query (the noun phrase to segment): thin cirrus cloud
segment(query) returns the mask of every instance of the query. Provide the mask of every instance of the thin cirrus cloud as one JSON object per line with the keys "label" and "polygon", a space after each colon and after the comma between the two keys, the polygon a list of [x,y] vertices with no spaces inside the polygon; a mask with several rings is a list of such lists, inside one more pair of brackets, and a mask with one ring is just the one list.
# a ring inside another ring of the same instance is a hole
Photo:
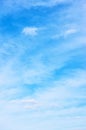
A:
{"label": "thin cirrus cloud", "polygon": [[22,31],[23,34],[29,36],[36,36],[38,34],[38,30],[40,30],[36,27],[24,27]]}
{"label": "thin cirrus cloud", "polygon": [[[38,1],[33,0],[27,1],[29,0],[23,0],[25,1],[19,0],[15,1],[17,0],[11,1],[13,0],[6,0],[8,1],[2,0],[4,1],[1,1],[2,6],[1,11],[2,15],[4,12],[5,14],[7,10],[7,13],[13,13],[10,11],[14,11],[12,12],[17,11],[18,11],[25,8],[28,9],[32,7],[37,7],[35,6],[40,7],[51,7],[61,3],[67,3],[70,1],[66,0],[47,0],[46,2],[42,0],[36,0]],[[2,10],[2,9],[5,9],[3,13]]]}
{"label": "thin cirrus cloud", "polygon": [[67,38],[67,37],[77,33],[79,31],[75,28],[72,28],[65,30],[59,34],[57,34],[51,37],[54,39],[55,38],[63,38],[61,37],[66,38]]}
{"label": "thin cirrus cloud", "polygon": [[[1,101],[0,102],[4,109],[1,108],[2,113],[6,111],[6,115],[2,114],[1,115],[1,116],[3,120],[7,118],[9,119],[9,124],[8,122],[7,128],[9,128],[10,121],[11,122],[12,122],[14,126],[14,123],[17,125],[14,127],[18,128],[20,125],[18,125],[16,120],[15,119],[15,118],[13,119],[12,113],[15,113],[16,118],[24,124],[21,129],[23,130],[25,126],[29,127],[33,127],[32,122],[36,121],[37,122],[33,124],[36,128],[39,121],[40,125],[40,129],[45,123],[45,126],[47,122],[47,126],[49,129],[49,122],[46,120],[52,120],[52,124],[53,124],[54,124],[56,128],[61,128],[61,126],[59,125],[63,124],[63,128],[64,127],[68,129],[70,128],[71,130],[76,127],[77,128],[85,130],[85,118],[86,120],[85,114],[86,106],[84,105],[80,105],[82,102],[85,103],[85,97],[86,99],[85,93],[83,89],[83,84],[82,80],[85,74],[83,76],[84,71],[82,70],[78,70],[74,72],[72,72],[71,76],[66,76],[64,79],[64,77],[58,81],[54,81],[50,86],[52,86],[53,87],[44,89],[42,88],[37,90],[35,94],[32,99],[32,95],[28,97],[25,97],[20,99]],[[79,87],[81,87],[78,90],[77,86],[78,88],[78,82],[75,83],[76,79],[77,80],[77,76],[80,83],[81,82]],[[32,120],[28,126],[28,122],[27,119],[30,120],[30,119]],[[71,79],[72,81],[72,85],[68,83]],[[22,118],[26,120],[26,122],[23,122]],[[76,124],[76,125],[73,123],[74,121]],[[51,124],[51,128],[53,128],[53,127]],[[84,85],[86,85],[86,81],[85,83]],[[43,123],[43,124],[40,123],[44,122]],[[59,121],[58,123],[56,122]],[[29,112],[29,116],[28,114]],[[20,124],[20,122],[18,123]],[[67,124],[68,123],[70,124]],[[11,127],[12,129],[12,126]]]}

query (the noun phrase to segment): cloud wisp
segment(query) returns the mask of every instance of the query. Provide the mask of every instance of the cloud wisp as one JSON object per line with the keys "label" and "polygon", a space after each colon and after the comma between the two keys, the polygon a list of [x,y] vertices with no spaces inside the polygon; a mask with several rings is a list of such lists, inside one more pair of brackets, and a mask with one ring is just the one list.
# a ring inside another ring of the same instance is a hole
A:
{"label": "cloud wisp", "polygon": [[38,33],[38,28],[36,27],[25,27],[22,31],[22,33],[28,36],[30,35],[31,36],[36,36]]}
{"label": "cloud wisp", "polygon": [[[22,1],[19,0],[15,1],[17,0],[11,1],[13,0],[6,0],[8,1],[2,0],[4,1],[1,1],[2,6],[1,9],[1,14],[6,14],[13,13],[17,11],[19,11],[23,9],[30,9],[32,7],[52,7],[56,5],[66,3],[68,3],[72,0],[67,1],[69,0],[47,0],[46,2],[42,0],[36,0],[38,1],[33,0],[27,1],[29,0],[23,0],[25,1],[20,0]],[[4,8],[4,12],[2,11]]]}

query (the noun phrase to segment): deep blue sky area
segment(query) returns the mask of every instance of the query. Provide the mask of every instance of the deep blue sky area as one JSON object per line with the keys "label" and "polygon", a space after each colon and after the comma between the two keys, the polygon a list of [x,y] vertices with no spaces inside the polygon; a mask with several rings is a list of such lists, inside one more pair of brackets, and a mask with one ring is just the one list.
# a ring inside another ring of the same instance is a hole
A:
{"label": "deep blue sky area", "polygon": [[86,0],[30,0],[0,0],[0,130],[63,130],[86,130]]}

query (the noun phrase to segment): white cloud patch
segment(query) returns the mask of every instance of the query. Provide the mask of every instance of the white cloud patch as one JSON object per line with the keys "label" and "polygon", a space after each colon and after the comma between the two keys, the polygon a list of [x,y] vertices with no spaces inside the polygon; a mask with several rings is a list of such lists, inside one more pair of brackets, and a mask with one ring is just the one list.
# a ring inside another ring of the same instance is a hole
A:
{"label": "white cloud patch", "polygon": [[31,36],[36,36],[38,33],[38,28],[36,27],[24,27],[22,31],[22,33],[28,36],[28,35]]}
{"label": "white cloud patch", "polygon": [[78,31],[74,28],[73,28],[66,30],[64,33],[64,37],[75,33]]}
{"label": "white cloud patch", "polygon": [[51,37],[54,39],[63,38],[67,38],[72,35],[77,33],[79,31],[75,28],[69,28],[71,29],[67,29],[63,31],[62,30],[59,34],[55,34],[54,36]]}
{"label": "white cloud patch", "polygon": [[74,33],[77,32],[76,29],[69,29],[65,31],[64,34],[65,35],[69,35]]}

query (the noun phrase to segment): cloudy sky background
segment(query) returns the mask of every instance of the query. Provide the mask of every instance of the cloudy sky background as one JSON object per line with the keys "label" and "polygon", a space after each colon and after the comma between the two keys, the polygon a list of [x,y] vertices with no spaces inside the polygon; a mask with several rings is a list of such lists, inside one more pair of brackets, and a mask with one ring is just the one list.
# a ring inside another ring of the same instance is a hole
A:
{"label": "cloudy sky background", "polygon": [[3,130],[86,130],[86,0],[0,0],[0,129]]}

